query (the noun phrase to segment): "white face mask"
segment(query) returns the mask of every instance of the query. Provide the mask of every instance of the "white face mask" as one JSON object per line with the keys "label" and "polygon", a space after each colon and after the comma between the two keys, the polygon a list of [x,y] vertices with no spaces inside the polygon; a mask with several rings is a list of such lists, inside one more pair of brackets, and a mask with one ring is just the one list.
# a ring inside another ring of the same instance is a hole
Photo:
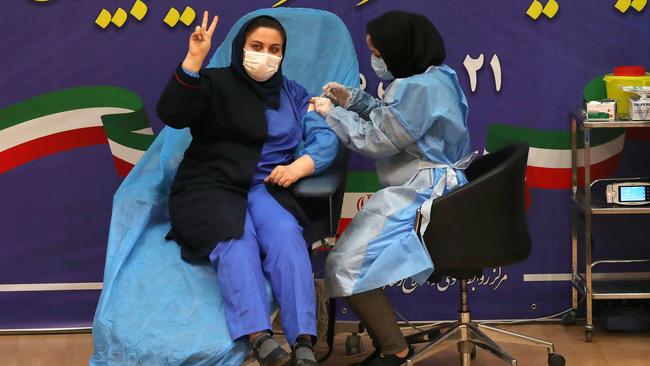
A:
{"label": "white face mask", "polygon": [[243,66],[250,77],[259,82],[265,81],[271,78],[278,70],[282,57],[272,55],[262,52],[257,52],[244,49],[244,57]]}
{"label": "white face mask", "polygon": [[384,58],[376,57],[375,55],[371,55],[371,66],[379,78],[383,80],[391,80],[396,78],[392,75],[383,59]]}

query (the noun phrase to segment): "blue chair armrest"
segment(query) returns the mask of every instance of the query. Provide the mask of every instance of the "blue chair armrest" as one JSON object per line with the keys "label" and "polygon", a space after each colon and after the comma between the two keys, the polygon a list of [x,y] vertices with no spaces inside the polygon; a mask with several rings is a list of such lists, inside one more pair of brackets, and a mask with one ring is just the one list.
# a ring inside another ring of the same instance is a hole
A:
{"label": "blue chair armrest", "polygon": [[335,194],[343,179],[343,176],[337,172],[327,172],[327,171],[322,174],[305,178],[298,181],[294,187],[294,194],[298,197],[312,198],[325,197],[329,197]]}

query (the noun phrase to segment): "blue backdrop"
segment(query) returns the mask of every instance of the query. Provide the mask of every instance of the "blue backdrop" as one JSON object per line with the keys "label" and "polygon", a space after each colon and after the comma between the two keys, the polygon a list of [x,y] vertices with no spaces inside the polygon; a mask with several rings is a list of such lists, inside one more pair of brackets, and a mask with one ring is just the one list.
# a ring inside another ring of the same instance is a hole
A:
{"label": "blue backdrop", "polygon": [[[250,11],[274,5],[274,1],[244,0],[233,2],[210,0],[133,0],[87,1],[61,0],[39,1],[23,0],[0,3],[0,61],[0,233],[0,329],[81,326],[90,326],[101,286],[112,198],[122,179],[163,126],[154,114],[154,105],[171,72],[186,54],[188,35],[204,9],[221,16],[213,42],[213,51],[237,19]],[[280,6],[320,8],[334,12],[348,25],[359,58],[362,83],[369,92],[380,95],[384,87],[370,69],[370,57],[365,45],[365,23],[392,8],[427,15],[440,30],[447,47],[447,63],[457,71],[470,106],[469,123],[473,148],[482,151],[490,144],[490,126],[499,124],[526,128],[527,133],[511,132],[511,137],[530,141],[537,159],[556,152],[560,158],[555,163],[541,167],[542,184],[530,186],[529,220],[534,248],[528,261],[514,266],[487,270],[484,277],[471,283],[476,318],[532,318],[556,313],[570,306],[570,286],[561,274],[570,273],[570,227],[569,182],[553,173],[566,171],[568,112],[582,102],[583,90],[588,81],[621,65],[650,65],[650,16],[647,8],[617,10],[616,1],[560,0],[497,2],[486,0],[429,1],[399,0],[340,1],[288,0]],[[458,284],[445,282],[416,289],[408,279],[389,290],[399,312],[414,320],[448,319],[456,316]],[[597,225],[598,254],[616,256],[649,256],[648,219],[616,219],[609,226]],[[625,136],[625,149],[613,147],[603,161],[611,165],[610,174],[650,175],[650,152],[647,135]],[[377,189],[370,161],[355,155],[344,217],[350,218],[365,195]],[[559,132],[558,141],[536,141],[547,131]],[[123,116],[112,121],[105,115]]]}

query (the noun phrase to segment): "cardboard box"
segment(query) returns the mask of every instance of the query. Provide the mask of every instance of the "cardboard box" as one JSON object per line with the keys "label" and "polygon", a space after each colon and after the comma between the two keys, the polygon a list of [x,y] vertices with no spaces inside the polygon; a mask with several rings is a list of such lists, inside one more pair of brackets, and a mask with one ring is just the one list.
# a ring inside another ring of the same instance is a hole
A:
{"label": "cardboard box", "polygon": [[629,99],[630,119],[635,120],[650,120],[650,98],[641,98],[638,96],[631,96]]}
{"label": "cardboard box", "polygon": [[592,101],[588,102],[586,106],[587,112],[587,119],[590,121],[614,121],[616,118],[616,100],[605,99],[605,100],[596,101]]}

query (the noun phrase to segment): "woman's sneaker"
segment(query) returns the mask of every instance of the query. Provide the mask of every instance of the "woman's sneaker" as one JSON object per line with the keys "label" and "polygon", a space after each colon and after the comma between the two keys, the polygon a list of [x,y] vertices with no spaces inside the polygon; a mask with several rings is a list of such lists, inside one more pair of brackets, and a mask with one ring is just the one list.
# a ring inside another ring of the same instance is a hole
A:
{"label": "woman's sneaker", "polygon": [[287,362],[290,356],[269,333],[265,333],[258,336],[252,346],[254,356],[261,366],[280,366]]}
{"label": "woman's sneaker", "polygon": [[291,359],[290,366],[318,366],[315,355],[313,347],[310,340],[302,338],[298,338],[292,349]]}

